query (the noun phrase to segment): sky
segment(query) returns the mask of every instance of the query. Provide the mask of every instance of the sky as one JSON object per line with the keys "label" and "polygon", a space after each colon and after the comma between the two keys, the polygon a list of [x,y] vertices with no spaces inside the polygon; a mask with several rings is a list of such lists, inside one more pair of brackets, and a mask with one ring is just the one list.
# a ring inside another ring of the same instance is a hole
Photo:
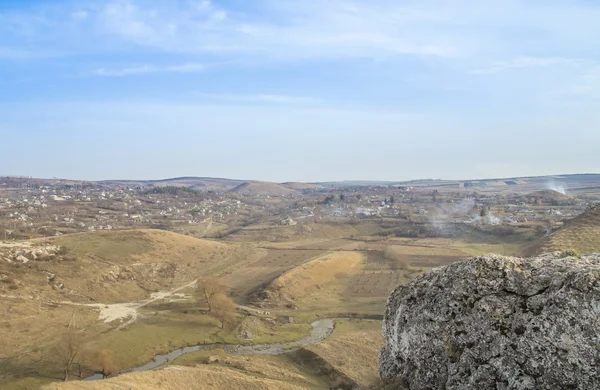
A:
{"label": "sky", "polygon": [[0,174],[90,180],[113,179],[155,179],[184,176],[197,176],[276,181],[467,179],[600,172],[600,3],[587,0],[279,0],[0,0]]}

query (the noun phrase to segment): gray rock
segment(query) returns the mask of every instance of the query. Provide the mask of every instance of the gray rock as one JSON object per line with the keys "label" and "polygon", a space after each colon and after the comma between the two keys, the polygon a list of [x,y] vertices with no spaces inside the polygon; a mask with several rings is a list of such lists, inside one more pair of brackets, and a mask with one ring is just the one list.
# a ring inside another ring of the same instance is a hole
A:
{"label": "gray rock", "polygon": [[435,269],[396,289],[389,297],[383,327],[385,345],[379,355],[379,368],[381,379],[391,387],[402,386],[409,390],[424,389],[600,389],[600,255],[562,258],[557,253],[529,259],[497,256],[479,257]]}
{"label": "gray rock", "polygon": [[212,356],[210,356],[207,360],[207,364],[209,364],[218,363],[220,360],[220,356],[216,355]]}

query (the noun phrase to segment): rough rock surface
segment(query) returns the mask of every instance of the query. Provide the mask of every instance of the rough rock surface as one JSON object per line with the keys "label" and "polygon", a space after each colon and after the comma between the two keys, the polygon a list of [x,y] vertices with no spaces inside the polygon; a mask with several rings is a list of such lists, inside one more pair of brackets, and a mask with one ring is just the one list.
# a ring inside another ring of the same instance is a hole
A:
{"label": "rough rock surface", "polygon": [[383,327],[385,343],[379,358],[379,370],[383,382],[408,389],[600,389],[600,255],[562,258],[556,253],[529,259],[497,256],[479,257],[435,269],[396,289],[389,297]]}

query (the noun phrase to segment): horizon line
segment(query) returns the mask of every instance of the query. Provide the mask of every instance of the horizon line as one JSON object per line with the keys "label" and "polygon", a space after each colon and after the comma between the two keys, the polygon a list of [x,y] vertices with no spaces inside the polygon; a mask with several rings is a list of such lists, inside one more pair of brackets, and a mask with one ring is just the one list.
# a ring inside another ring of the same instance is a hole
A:
{"label": "horizon line", "polygon": [[395,183],[399,184],[403,183],[437,181],[457,182],[480,181],[489,181],[519,179],[549,178],[554,177],[587,175],[591,176],[600,175],[600,173],[593,173],[569,173],[541,175],[518,176],[508,177],[497,177],[462,179],[427,178],[404,180],[364,180],[358,179],[336,180],[312,181],[297,181],[291,180],[282,182],[250,179],[235,179],[222,177],[200,176],[182,176],[159,179],[107,179],[97,180],[77,179],[61,178],[55,177],[49,178],[18,175],[0,175],[0,178],[7,178],[37,180],[48,180],[71,181],[95,183],[112,182],[159,182],[188,179],[203,179],[222,180],[244,182],[262,182],[278,184],[294,183],[311,184],[338,183],[350,183],[354,182],[371,183],[387,183],[391,184]]}

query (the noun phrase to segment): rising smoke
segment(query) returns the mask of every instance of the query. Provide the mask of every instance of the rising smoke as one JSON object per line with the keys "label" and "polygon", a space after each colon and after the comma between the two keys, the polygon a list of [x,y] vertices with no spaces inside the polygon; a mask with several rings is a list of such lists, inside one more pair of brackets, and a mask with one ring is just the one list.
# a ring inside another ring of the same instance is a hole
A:
{"label": "rising smoke", "polygon": [[450,227],[446,224],[454,218],[461,216],[465,216],[472,212],[476,208],[476,204],[474,198],[464,198],[460,202],[449,204],[447,204],[443,214],[436,213],[428,217],[429,221],[436,229],[440,230],[444,230]]}
{"label": "rising smoke", "polygon": [[565,183],[557,183],[551,180],[546,183],[546,188],[562,194],[565,195],[566,195],[567,190],[564,184]]}

